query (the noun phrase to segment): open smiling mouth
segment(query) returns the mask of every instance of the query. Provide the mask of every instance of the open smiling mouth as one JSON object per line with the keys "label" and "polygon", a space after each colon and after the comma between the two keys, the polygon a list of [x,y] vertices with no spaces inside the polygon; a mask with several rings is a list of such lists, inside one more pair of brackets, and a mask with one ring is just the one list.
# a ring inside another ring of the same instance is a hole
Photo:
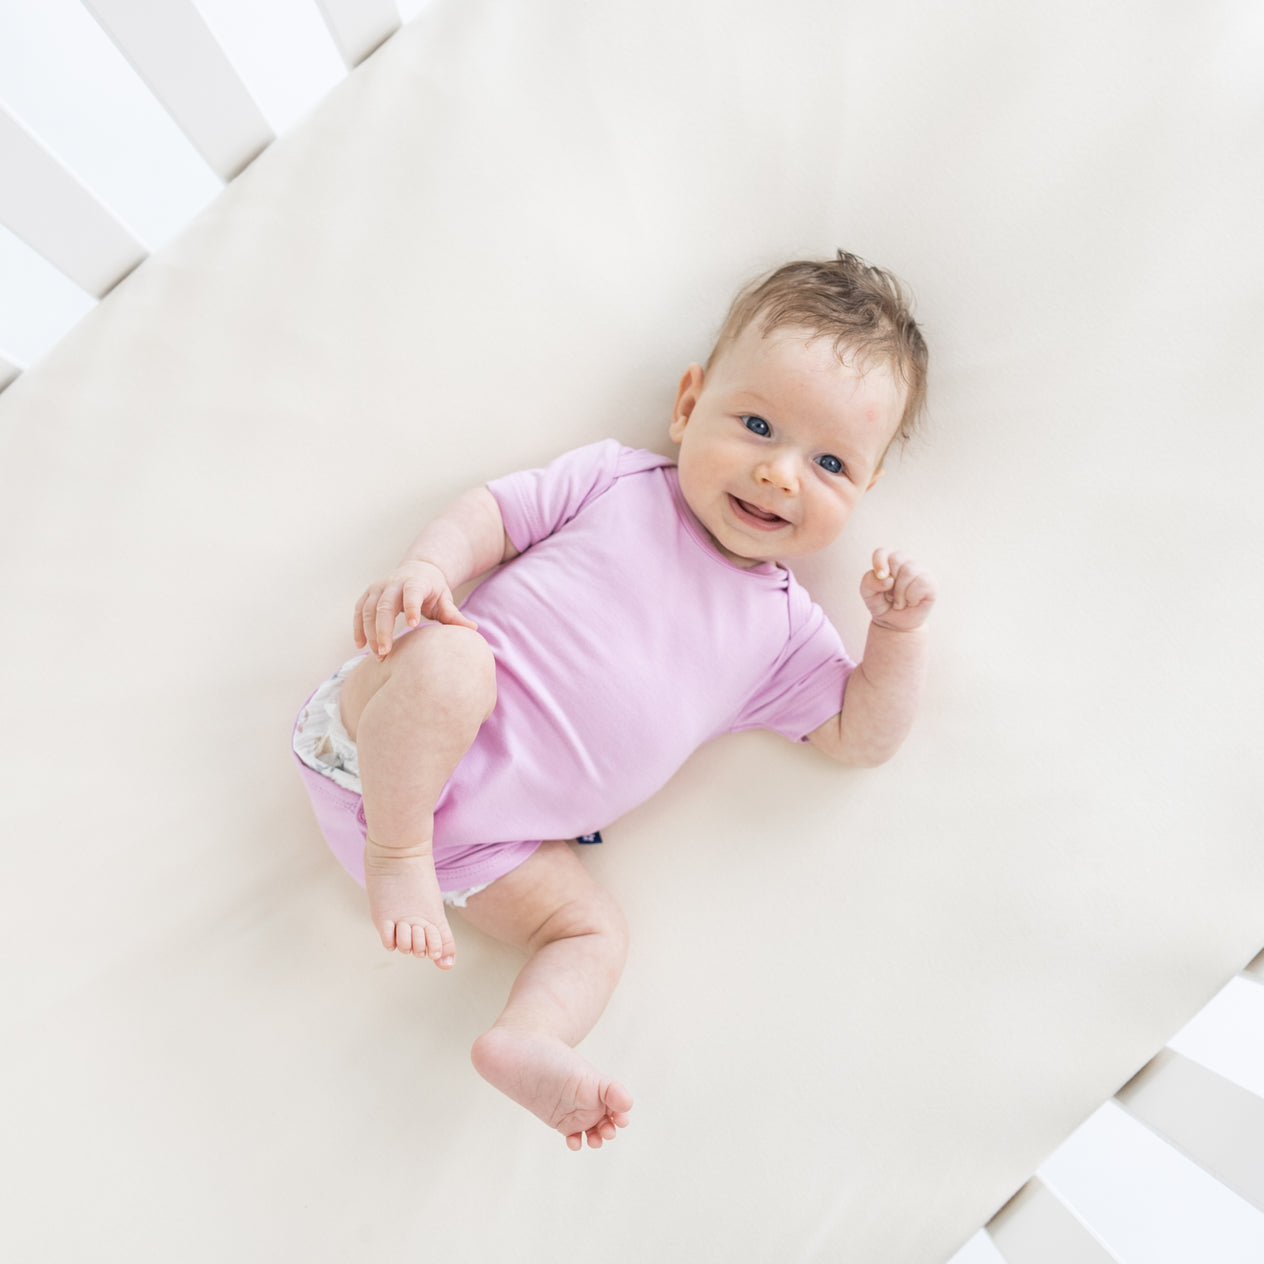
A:
{"label": "open smiling mouth", "polygon": [[771,512],[763,510],[730,494],[729,498],[735,514],[739,520],[760,529],[771,530],[787,524],[787,520]]}

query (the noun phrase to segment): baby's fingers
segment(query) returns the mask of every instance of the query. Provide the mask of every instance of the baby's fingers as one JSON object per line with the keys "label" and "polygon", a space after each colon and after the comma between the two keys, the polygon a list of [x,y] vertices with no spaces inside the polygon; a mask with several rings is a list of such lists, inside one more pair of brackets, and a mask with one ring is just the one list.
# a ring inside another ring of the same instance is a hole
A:
{"label": "baby's fingers", "polygon": [[910,577],[904,589],[903,600],[905,607],[915,607],[934,600],[935,592],[933,583],[927,575],[921,572],[914,572]]}
{"label": "baby's fingers", "polygon": [[889,562],[885,550],[877,550],[874,554],[871,569],[861,578],[861,593],[866,601],[875,600],[888,594],[894,582],[889,569]]}
{"label": "baby's fingers", "polygon": [[889,560],[894,570],[894,585],[887,595],[893,610],[902,611],[908,609],[923,608],[923,614],[935,600],[937,593],[935,582],[928,572],[917,562],[906,555],[895,554]]}
{"label": "baby's fingers", "polygon": [[[433,588],[426,586],[410,584],[405,585],[405,609],[410,627],[415,627],[423,615],[438,622],[477,629],[477,625],[461,612],[454,602],[450,591],[446,586]],[[409,605],[408,598],[410,589],[414,589],[415,605]]]}
{"label": "baby's fingers", "polygon": [[[395,623],[401,608],[401,593],[399,584],[391,584],[382,593],[372,611],[374,636],[370,643],[375,648],[375,652],[384,657],[391,650]],[[368,627],[369,612],[366,608],[366,631]]]}
{"label": "baby's fingers", "polygon": [[409,627],[416,627],[421,620],[423,600],[430,592],[428,587],[424,588],[414,579],[410,578],[404,582],[402,594],[402,609]]}
{"label": "baby's fingers", "polygon": [[916,567],[904,554],[894,553],[889,559],[893,580],[889,597],[894,610],[902,610],[912,603],[910,590],[920,575]]}
{"label": "baby's fingers", "polygon": [[380,590],[376,586],[366,589],[357,602],[353,614],[353,638],[358,649],[367,646],[372,649],[377,649],[373,640],[373,625],[371,621],[371,613],[375,610]]}

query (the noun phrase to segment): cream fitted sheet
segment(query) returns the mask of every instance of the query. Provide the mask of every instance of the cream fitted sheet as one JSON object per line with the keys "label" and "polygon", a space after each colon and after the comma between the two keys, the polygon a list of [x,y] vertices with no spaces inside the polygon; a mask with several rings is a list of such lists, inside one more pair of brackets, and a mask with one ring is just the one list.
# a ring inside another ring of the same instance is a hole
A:
{"label": "cream fitted sheet", "polygon": [[[7,725],[0,921],[7,1110],[0,1254],[15,1260],[347,1261],[399,1255],[458,1261],[826,1261],[938,1264],[1264,943],[1259,641],[1259,46],[1240,4],[903,5],[437,0],[0,398],[0,583]],[[626,907],[635,939],[625,981],[585,1051],[634,1090],[634,1124],[612,1147],[579,1156],[474,1076],[466,1049],[497,1012],[518,961],[463,925],[454,977],[382,953],[357,890],[317,837],[287,744],[293,714],[316,680],[349,652],[350,603],[440,504],[468,486],[604,435],[660,449],[679,373],[706,350],[734,284],[776,262],[839,245],[893,268],[913,285],[934,357],[928,436],[890,469],[834,551],[800,573],[858,648],[862,559],[880,542],[924,555],[944,587],[925,714],[895,763],[849,774],[770,735],[745,734],[701,751],[656,799],[610,828],[588,862]]]}

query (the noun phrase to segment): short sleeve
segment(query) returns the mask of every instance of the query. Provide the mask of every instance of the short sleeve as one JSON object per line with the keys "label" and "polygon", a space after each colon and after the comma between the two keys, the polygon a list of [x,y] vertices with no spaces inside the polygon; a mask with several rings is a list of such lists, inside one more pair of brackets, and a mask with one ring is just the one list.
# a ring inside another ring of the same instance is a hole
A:
{"label": "short sleeve", "polygon": [[744,706],[735,728],[765,728],[773,730],[794,741],[806,741],[809,733],[840,712],[847,681],[856,666],[846,653],[840,636],[818,605],[812,603],[804,619],[793,635],[766,681]]}
{"label": "short sleeve", "polygon": [[615,440],[607,439],[567,452],[543,468],[517,472],[489,482],[487,486],[500,507],[506,533],[516,549],[522,552],[535,543],[551,535],[576,516],[584,507],[614,484],[626,448]]}

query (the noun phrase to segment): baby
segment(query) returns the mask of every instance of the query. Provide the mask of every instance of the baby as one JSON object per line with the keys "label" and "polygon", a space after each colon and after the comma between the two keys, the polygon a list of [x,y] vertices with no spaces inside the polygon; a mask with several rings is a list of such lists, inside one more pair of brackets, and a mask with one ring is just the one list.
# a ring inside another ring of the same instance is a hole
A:
{"label": "baby", "polygon": [[[680,383],[668,431],[679,449],[677,462],[607,440],[570,452],[543,469],[509,475],[464,494],[422,530],[395,571],[363,592],[353,615],[357,655],[314,693],[299,716],[293,744],[322,829],[341,862],[366,887],[371,918],[384,946],[452,969],[457,949],[444,906],[458,906],[469,923],[529,954],[497,1021],[473,1046],[472,1062],[485,1079],[563,1134],[570,1149],[598,1148],[629,1122],[632,1094],[574,1051],[607,1005],[625,962],[628,929],[616,901],[589,873],[570,841],[598,841],[600,827],[654,793],[699,745],[723,733],[761,726],[811,744],[846,766],[872,766],[891,758],[911,727],[926,662],[925,623],[937,593],[929,573],[905,554],[878,549],[859,588],[872,618],[861,663],[851,662],[836,631],[783,564],[834,542],[865,492],[878,482],[890,444],[907,437],[925,399],[927,347],[892,276],[840,251],[836,260],[787,264],[738,295],[707,364],[690,364]],[[452,591],[494,570],[459,609]],[[400,613],[415,631],[393,634]]]}

